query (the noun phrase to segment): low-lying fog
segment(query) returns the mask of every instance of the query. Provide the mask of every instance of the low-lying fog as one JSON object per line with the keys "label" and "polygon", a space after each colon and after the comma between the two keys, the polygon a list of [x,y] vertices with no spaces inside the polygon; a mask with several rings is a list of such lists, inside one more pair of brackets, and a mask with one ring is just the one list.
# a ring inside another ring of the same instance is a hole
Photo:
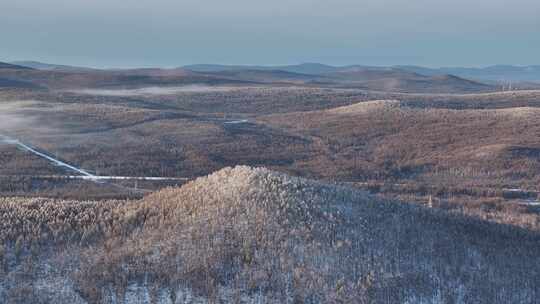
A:
{"label": "low-lying fog", "polygon": [[36,101],[27,100],[15,101],[1,101],[0,106],[0,143],[4,143],[9,142],[8,138],[21,136],[25,138],[28,137],[41,137],[52,134],[63,133],[61,130],[54,126],[49,125],[45,125],[38,114],[42,106]]}
{"label": "low-lying fog", "polygon": [[3,102],[0,106],[0,134],[11,132],[16,132],[26,128],[33,123],[32,118],[26,117],[20,113],[23,108],[31,104],[31,102],[25,101],[21,101],[19,102]]}
{"label": "low-lying fog", "polygon": [[187,85],[189,86],[165,87],[150,87],[131,89],[92,89],[70,90],[68,91],[70,92],[89,95],[108,96],[126,96],[149,95],[173,95],[178,93],[191,92],[222,92],[235,90],[239,89],[238,87],[216,86],[194,85]]}

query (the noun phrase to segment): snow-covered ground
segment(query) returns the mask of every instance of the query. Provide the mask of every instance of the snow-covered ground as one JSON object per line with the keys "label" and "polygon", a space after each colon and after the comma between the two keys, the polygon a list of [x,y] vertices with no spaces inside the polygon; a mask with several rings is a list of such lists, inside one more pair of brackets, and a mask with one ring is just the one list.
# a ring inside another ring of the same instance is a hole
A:
{"label": "snow-covered ground", "polygon": [[70,175],[50,175],[48,176],[35,176],[40,178],[59,179],[77,179],[94,181],[121,180],[129,180],[152,181],[185,181],[189,180],[188,178],[176,177],[162,177],[128,176],[98,176],[94,175],[92,176]]}
{"label": "snow-covered ground", "polygon": [[81,179],[85,180],[94,181],[121,180],[135,180],[156,181],[179,180],[188,180],[185,178],[163,177],[149,177],[111,176],[102,176],[93,174],[85,170],[69,164],[37,150],[18,140],[0,134],[0,143],[15,145],[24,150],[47,160],[56,166],[61,167],[79,174],[81,175],[57,176],[48,176],[51,178]]}
{"label": "snow-covered ground", "polygon": [[98,177],[88,172],[87,171],[66,163],[46,154],[38,151],[31,147],[19,141],[20,140],[13,139],[3,135],[0,135],[0,142],[15,145],[24,150],[34,154],[49,161],[55,165],[59,167],[63,167],[67,169],[78,173],[90,179],[96,178]]}
{"label": "snow-covered ground", "polygon": [[239,120],[227,121],[223,123],[225,124],[242,124],[250,122],[246,119],[241,119],[243,120]]}
{"label": "snow-covered ground", "polygon": [[531,200],[524,201],[521,203],[522,205],[531,206],[540,206],[540,201],[535,199],[529,199]]}
{"label": "snow-covered ground", "polygon": [[129,96],[152,95],[172,95],[180,93],[214,92],[224,92],[238,89],[237,87],[219,86],[190,85],[189,85],[187,86],[165,87],[148,87],[133,89],[92,89],[72,90],[68,92],[81,94],[103,96]]}

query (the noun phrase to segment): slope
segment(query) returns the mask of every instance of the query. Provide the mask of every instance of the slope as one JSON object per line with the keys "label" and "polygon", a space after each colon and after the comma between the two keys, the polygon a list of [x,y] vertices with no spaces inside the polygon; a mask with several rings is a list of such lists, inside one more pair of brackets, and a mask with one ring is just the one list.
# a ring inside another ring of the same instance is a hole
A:
{"label": "slope", "polygon": [[303,162],[303,168],[327,177],[362,181],[371,180],[423,182],[444,187],[454,186],[507,188],[516,187],[530,187],[535,190],[540,178],[537,170],[540,165],[538,154],[540,147],[536,134],[540,131],[540,125],[537,121],[540,114],[538,108],[526,107],[510,107],[502,109],[474,109],[456,110],[416,107],[417,102],[383,101],[357,103],[350,106],[327,110],[296,113],[279,114],[258,118],[262,123],[318,141],[320,147],[328,147],[329,151],[320,148],[318,153],[314,153],[312,158]]}
{"label": "slope", "polygon": [[66,65],[52,64],[35,61],[14,61],[10,63],[12,64],[25,67],[27,67],[33,69],[41,70],[54,71],[54,70],[58,71],[62,71],[79,72],[95,70],[95,69],[84,67]]}
{"label": "slope", "polygon": [[330,81],[333,79],[326,77],[279,70],[234,70],[230,71],[226,71],[214,72],[210,74],[219,77],[234,79],[244,81],[248,81],[264,83],[277,83],[281,82],[286,83],[306,83],[314,81]]}
{"label": "slope", "polygon": [[326,74],[325,76],[341,80],[347,87],[361,88],[371,90],[390,92],[415,93],[467,93],[493,91],[495,88],[489,85],[465,79],[451,75],[442,75],[426,76],[405,70],[393,68],[370,68],[356,67],[341,70],[337,72]]}
{"label": "slope", "polygon": [[302,64],[294,65],[272,66],[239,65],[229,65],[207,64],[202,64],[188,65],[183,67],[183,68],[194,71],[201,72],[214,72],[235,71],[246,70],[269,71],[273,71],[277,70],[282,71],[293,73],[306,74],[316,75],[333,72],[339,70],[339,68],[327,65],[316,63],[304,63]]}
{"label": "slope", "polygon": [[27,89],[32,88],[38,88],[41,87],[37,85],[32,83],[32,82],[16,80],[7,78],[0,77],[0,88],[23,88]]}
{"label": "slope", "polygon": [[194,84],[205,84],[210,85],[247,83],[242,81],[209,75],[199,74],[180,69],[167,70],[163,69],[145,69],[123,70],[86,70],[82,71],[52,70],[14,69],[10,68],[0,69],[0,77],[37,84],[52,89],[73,89],[96,88],[134,88],[164,86],[180,86]]}
{"label": "slope", "polygon": [[18,65],[1,62],[0,63],[0,69],[4,69],[19,70],[28,70],[32,68],[30,68]]}
{"label": "slope", "polygon": [[521,66],[499,65],[480,68],[452,67],[434,68],[428,68],[416,66],[396,66],[398,68],[426,75],[452,74],[467,78],[478,79],[485,81],[495,81],[504,83],[508,85],[510,81],[514,83],[519,82],[540,82],[540,66]]}
{"label": "slope", "polygon": [[290,72],[318,75],[345,72],[356,69],[387,70],[395,69],[419,74],[429,76],[434,76],[450,74],[463,78],[473,79],[482,81],[511,82],[534,82],[538,83],[540,80],[540,66],[521,66],[499,65],[478,68],[464,67],[452,67],[430,68],[420,66],[402,65],[387,67],[379,67],[359,65],[339,66],[333,66],[317,63],[306,63],[297,65],[271,66],[237,65],[198,64],[185,66],[184,68],[195,71],[204,72],[229,71],[250,69],[251,70],[280,70]]}
{"label": "slope", "polygon": [[0,204],[0,214],[2,218],[3,262],[6,273],[0,285],[0,295],[4,302],[21,303],[39,300],[60,303],[184,303],[188,302],[203,303],[220,301],[227,303],[384,303],[389,300],[395,303],[533,303],[538,292],[539,261],[538,234],[460,217],[453,217],[431,210],[381,201],[355,190],[293,177],[263,169],[237,167],[223,169],[207,177],[200,178],[180,188],[173,188],[153,194],[138,202],[112,202],[92,203],[33,200],[26,203],[5,198]]}

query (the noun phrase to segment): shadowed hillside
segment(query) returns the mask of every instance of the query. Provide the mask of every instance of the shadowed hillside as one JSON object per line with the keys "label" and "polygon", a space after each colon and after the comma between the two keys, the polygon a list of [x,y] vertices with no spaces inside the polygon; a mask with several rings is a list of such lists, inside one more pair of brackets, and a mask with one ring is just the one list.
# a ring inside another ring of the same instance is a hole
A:
{"label": "shadowed hillside", "polygon": [[84,67],[64,65],[55,64],[51,64],[34,61],[16,61],[11,63],[16,65],[30,68],[39,70],[43,70],[54,71],[54,70],[61,71],[70,71],[75,72],[95,70],[95,69]]}
{"label": "shadowed hillside", "polygon": [[24,81],[15,80],[6,78],[0,78],[0,88],[5,88],[22,89],[20,88],[28,89],[39,88],[39,86],[34,84],[30,82]]}
{"label": "shadowed hillside", "polygon": [[40,200],[3,199],[0,205],[3,274],[0,286],[0,300],[11,303],[203,303],[220,301],[230,303],[380,303],[533,303],[538,295],[539,266],[538,235],[517,229],[470,219],[445,215],[433,210],[381,201],[359,191],[292,177],[263,169],[237,167],[224,169],[178,188],[172,188],[150,195],[141,201],[71,202]]}
{"label": "shadowed hillside", "polygon": [[[11,89],[31,89],[38,88],[39,86],[29,81],[14,79],[9,76],[15,74],[20,71],[28,71],[33,70],[28,67],[0,62],[0,89],[8,88]],[[8,75],[5,77],[3,77],[2,74]]]}
{"label": "shadowed hillside", "polygon": [[12,64],[1,62],[0,63],[0,70],[31,70],[31,68],[19,65]]}

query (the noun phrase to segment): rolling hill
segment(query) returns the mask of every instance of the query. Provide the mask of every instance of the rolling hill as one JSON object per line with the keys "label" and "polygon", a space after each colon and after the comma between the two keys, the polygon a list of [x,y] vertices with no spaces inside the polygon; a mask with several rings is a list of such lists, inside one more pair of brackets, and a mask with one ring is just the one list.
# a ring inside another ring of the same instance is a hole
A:
{"label": "rolling hill", "polygon": [[242,65],[228,65],[206,64],[202,64],[188,65],[183,67],[183,68],[194,71],[201,72],[215,72],[232,71],[247,70],[270,71],[283,71],[293,73],[317,75],[327,73],[335,72],[339,70],[339,68],[327,65],[316,63],[305,63],[303,64],[293,65],[271,66]]}
{"label": "rolling hill", "polygon": [[1,62],[0,63],[0,70],[27,70],[31,69],[31,68],[19,65],[12,64]]}
{"label": "rolling hill", "polygon": [[5,88],[26,89],[31,89],[40,88],[40,86],[33,83],[27,81],[23,81],[6,78],[0,78],[0,88]]}
{"label": "rolling hill", "polygon": [[33,89],[40,88],[40,85],[36,84],[31,81],[22,79],[18,79],[15,75],[20,72],[30,72],[34,69],[27,67],[8,63],[0,62],[0,89]]}
{"label": "rolling hill", "polygon": [[135,88],[161,86],[179,86],[195,84],[217,85],[224,84],[247,84],[251,82],[217,76],[201,74],[179,69],[165,70],[167,69],[145,69],[123,70],[96,70],[76,71],[54,70],[38,70],[26,68],[22,69],[17,69],[0,69],[0,77],[20,81],[33,83],[37,85],[49,88],[62,90],[67,89],[98,88]]}
{"label": "rolling hill", "polygon": [[186,69],[217,76],[224,76],[246,81],[295,83],[314,84],[331,87],[353,88],[378,91],[410,93],[462,93],[485,92],[494,91],[496,87],[450,75],[443,75],[427,76],[403,69],[391,68],[365,67],[361,66],[335,67],[313,64],[303,64],[305,65],[268,67],[246,66],[197,65],[184,67]]}
{"label": "rolling hill", "polygon": [[426,76],[404,70],[397,69],[391,68],[376,68],[354,67],[346,68],[330,73],[325,73],[327,76],[345,80],[354,81],[366,81],[389,78],[425,78]]}
{"label": "rolling hill", "polygon": [[434,94],[447,93],[477,93],[494,91],[495,87],[485,84],[461,78],[451,75],[442,75],[429,77],[423,76],[401,77],[393,77],[370,80],[353,84],[352,87],[363,88],[370,90],[389,92],[412,93],[429,93]]}
{"label": "rolling hill", "polygon": [[401,69],[391,68],[374,68],[352,67],[324,75],[332,79],[339,79],[341,85],[347,87],[361,88],[368,90],[391,92],[412,93],[462,93],[485,92],[494,90],[495,88],[489,85],[451,75],[443,75],[427,76]]}
{"label": "rolling hill", "polygon": [[287,85],[299,85],[350,88],[378,91],[410,93],[465,93],[494,91],[496,87],[450,75],[425,76],[405,69],[355,66],[335,67],[314,63],[286,66],[241,66],[195,65],[172,69],[163,69],[157,68],[101,70],[24,61],[18,63],[25,66],[6,64],[0,64],[0,77],[16,81],[20,81],[54,89],[99,88],[137,88],[153,86],[177,86],[193,84],[260,84],[279,83]]}
{"label": "rolling hill", "polygon": [[488,81],[507,82],[512,82],[516,83],[521,82],[540,82],[540,66],[522,66],[500,65],[496,65],[483,68],[446,67],[440,68],[429,68],[414,66],[398,66],[398,68],[426,75],[430,75],[451,74],[466,78]]}
{"label": "rolling hill", "polygon": [[377,180],[406,182],[413,180],[443,187],[489,187],[503,181],[509,188],[518,184],[522,187],[533,187],[540,179],[538,172],[540,164],[537,152],[540,148],[534,134],[540,131],[540,124],[536,121],[540,114],[537,107],[513,107],[498,109],[474,109],[452,110],[440,108],[424,108],[421,104],[398,101],[369,101],[332,109],[316,111],[278,114],[258,118],[262,122],[300,136],[308,136],[322,147],[317,156],[303,162],[303,166],[323,175],[353,180]]}
{"label": "rolling hill", "polygon": [[281,70],[233,70],[208,73],[210,75],[237,80],[264,83],[274,83],[278,82],[285,83],[297,83],[302,84],[316,81],[321,82],[330,82],[334,80],[324,76],[319,76]]}
{"label": "rolling hill", "polygon": [[[353,75],[361,71],[368,71],[372,74],[379,72],[383,74],[387,73],[386,78],[406,73],[414,74],[418,76],[439,77],[446,75],[454,75],[460,78],[471,79],[477,82],[489,82],[493,84],[511,84],[515,88],[525,87],[532,88],[536,87],[540,81],[540,66],[521,66],[499,65],[482,68],[449,67],[435,68],[429,68],[418,66],[405,66],[380,67],[359,65],[339,66],[334,66],[316,63],[302,63],[304,64],[267,66],[253,65],[233,65],[201,64],[187,65],[177,69],[146,69],[151,70],[171,71],[180,70],[204,73],[220,73],[233,72],[237,75],[252,73],[259,71],[274,73],[278,71],[299,74],[329,77],[333,75],[338,79],[357,79],[369,78],[368,75]],[[44,63],[33,61],[17,61],[10,63],[0,63],[0,69],[5,68],[17,69],[28,68],[45,71],[74,72],[72,73],[98,71],[98,69],[83,67]],[[240,77],[245,79],[249,75],[244,75]],[[284,77],[284,82],[289,78]],[[140,72],[145,69],[138,69]]]}
{"label": "rolling hill", "polygon": [[316,75],[345,72],[357,69],[384,70],[390,70],[395,69],[428,76],[433,76],[451,74],[463,78],[467,78],[482,81],[507,82],[513,82],[517,85],[520,82],[540,82],[540,66],[535,65],[527,66],[498,65],[479,68],[455,67],[427,68],[427,67],[408,65],[401,65],[386,67],[379,67],[358,65],[340,66],[334,66],[315,63],[304,63],[306,64],[275,66],[253,66],[231,65],[220,65],[204,64],[183,66],[184,68],[195,71],[208,72],[239,70],[280,70],[290,72]]}
{"label": "rolling hill", "polygon": [[36,61],[15,61],[10,63],[19,66],[26,67],[38,70],[55,71],[60,71],[77,72],[88,71],[97,70],[91,68],[66,65],[54,64],[44,63]]}

